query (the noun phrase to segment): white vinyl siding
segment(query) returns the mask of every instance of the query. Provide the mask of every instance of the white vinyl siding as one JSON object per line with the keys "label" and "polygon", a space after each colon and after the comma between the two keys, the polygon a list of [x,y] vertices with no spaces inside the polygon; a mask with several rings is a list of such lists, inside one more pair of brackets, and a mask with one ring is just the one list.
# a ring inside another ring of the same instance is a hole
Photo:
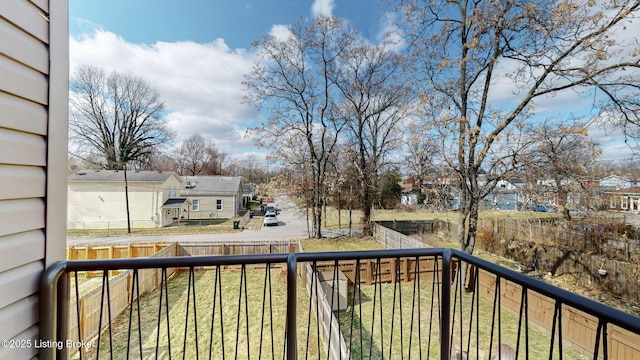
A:
{"label": "white vinyl siding", "polygon": [[[0,339],[23,339],[32,341],[38,337],[38,283],[44,268],[55,261],[64,259],[65,241],[67,142],[68,78],[68,6],[66,1],[38,0],[3,0],[0,9],[0,185],[0,283],[0,325]],[[37,349],[31,348],[0,348],[0,358],[28,359],[37,355]]]}

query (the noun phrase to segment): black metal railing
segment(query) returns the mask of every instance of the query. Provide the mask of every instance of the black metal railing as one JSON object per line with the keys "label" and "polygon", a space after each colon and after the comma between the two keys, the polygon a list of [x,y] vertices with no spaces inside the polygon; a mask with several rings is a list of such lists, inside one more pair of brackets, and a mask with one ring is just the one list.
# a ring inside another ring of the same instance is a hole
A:
{"label": "black metal railing", "polygon": [[[640,332],[640,318],[456,250],[446,249],[404,249],[396,250],[217,256],[195,256],[59,262],[48,268],[41,281],[41,297],[39,355],[41,359],[70,358],[89,359],[100,358],[293,359],[493,359],[620,359],[636,351]],[[88,293],[85,287],[94,282],[98,290]],[[97,271],[97,279],[86,278]]]}

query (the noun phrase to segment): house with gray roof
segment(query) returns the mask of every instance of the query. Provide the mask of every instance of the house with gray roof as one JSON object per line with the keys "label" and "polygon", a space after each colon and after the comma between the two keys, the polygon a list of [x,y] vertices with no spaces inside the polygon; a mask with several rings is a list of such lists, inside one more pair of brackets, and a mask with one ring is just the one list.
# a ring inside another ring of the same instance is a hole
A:
{"label": "house with gray roof", "polygon": [[[191,204],[189,200],[179,196],[183,180],[173,171],[127,171],[125,180],[125,172],[117,170],[80,170],[68,176],[68,198],[67,225],[69,229],[88,229],[127,228],[127,221],[128,217],[132,228],[149,228],[170,225],[180,220],[188,211]],[[129,216],[127,215],[127,196],[128,200]]]}
{"label": "house with gray roof", "polygon": [[242,177],[220,176],[187,176],[183,178],[183,185],[180,191],[180,196],[188,199],[192,202],[189,212],[185,215],[185,219],[189,220],[198,220],[224,218],[232,218],[240,215],[242,208],[243,200]]}

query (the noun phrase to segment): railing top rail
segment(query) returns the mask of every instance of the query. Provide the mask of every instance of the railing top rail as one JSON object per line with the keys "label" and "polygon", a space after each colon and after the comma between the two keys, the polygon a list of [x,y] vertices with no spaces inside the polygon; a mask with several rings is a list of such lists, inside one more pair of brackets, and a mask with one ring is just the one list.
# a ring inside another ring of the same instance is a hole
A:
{"label": "railing top rail", "polygon": [[[140,269],[181,267],[194,267],[223,265],[261,264],[286,263],[290,253],[273,254],[219,255],[173,257],[154,258],[150,257],[123,259],[77,260],[64,261],[66,272],[105,270]],[[442,256],[442,250],[431,248],[417,248],[413,249],[381,250],[344,251],[299,253],[292,253],[297,261],[313,261],[363,259],[425,256]]]}
{"label": "railing top rail", "polygon": [[635,333],[640,334],[640,317],[625,312],[558,287],[487,261],[458,250],[453,250],[453,257],[469,263],[477,267],[488,271],[500,277],[520,285],[524,288],[529,289],[567,305],[592,315],[610,324],[618,326]]}
{"label": "railing top rail", "polygon": [[[166,268],[182,268],[208,266],[245,265],[286,263],[291,260],[290,255],[298,262],[319,261],[414,257],[442,257],[446,251],[450,251],[453,257],[461,260],[520,285],[524,288],[534,291],[562,303],[592,315],[609,323],[640,334],[640,317],[630,314],[549,284],[490,262],[481,259],[458,250],[435,248],[414,248],[406,249],[319,252],[295,253],[209,256],[192,256],[160,258],[109,259],[101,260],[76,260],[57,263],[51,270],[55,273],[81,271],[110,270]],[[50,280],[57,276],[48,271]]]}

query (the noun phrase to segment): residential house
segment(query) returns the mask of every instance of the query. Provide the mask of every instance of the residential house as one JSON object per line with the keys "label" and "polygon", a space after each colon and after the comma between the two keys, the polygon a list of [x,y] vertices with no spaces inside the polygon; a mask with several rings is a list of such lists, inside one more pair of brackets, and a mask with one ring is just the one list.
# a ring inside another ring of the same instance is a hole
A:
{"label": "residential house", "polygon": [[640,187],[631,187],[607,192],[606,194],[609,198],[609,207],[611,210],[615,210],[636,213],[640,213]]}
{"label": "residential house", "polygon": [[617,175],[611,175],[601,179],[600,180],[599,182],[601,187],[609,188],[618,189],[628,188],[631,187],[631,183],[629,180]]}
{"label": "residential house", "polygon": [[501,179],[497,181],[496,185],[490,194],[489,194],[483,199],[486,206],[491,209],[510,210],[519,210],[522,206],[524,197],[521,194],[521,189],[525,184],[519,179],[513,179],[509,180]]}
{"label": "residential house", "polygon": [[[39,281],[44,269],[66,257],[66,194],[68,95],[68,1],[37,0],[2,1],[0,8],[0,105],[0,217],[0,321],[0,339],[16,344],[35,344],[41,333],[47,327],[38,316],[38,306],[40,302]],[[36,346],[1,346],[0,359],[36,359],[38,350]]]}
{"label": "residential house", "polygon": [[[182,181],[178,175],[171,171],[127,171],[125,180],[125,172],[116,170],[80,170],[68,176],[68,212],[67,225],[69,229],[80,229],[127,228],[127,221],[129,217],[131,226],[137,228],[149,228],[169,225],[179,220],[189,209],[190,201],[179,196]],[[127,216],[127,195],[128,201],[129,216]]]}
{"label": "residential house", "polygon": [[180,191],[180,196],[190,199],[191,203],[191,207],[188,213],[186,214],[185,219],[197,220],[221,218],[232,218],[240,215],[242,209],[243,199],[243,191],[241,181],[242,177],[218,176],[188,176],[183,178],[183,185]]}
{"label": "residential house", "polygon": [[248,203],[254,199],[256,195],[255,194],[255,190],[257,185],[254,183],[243,183],[242,185],[243,197],[243,203]]}

